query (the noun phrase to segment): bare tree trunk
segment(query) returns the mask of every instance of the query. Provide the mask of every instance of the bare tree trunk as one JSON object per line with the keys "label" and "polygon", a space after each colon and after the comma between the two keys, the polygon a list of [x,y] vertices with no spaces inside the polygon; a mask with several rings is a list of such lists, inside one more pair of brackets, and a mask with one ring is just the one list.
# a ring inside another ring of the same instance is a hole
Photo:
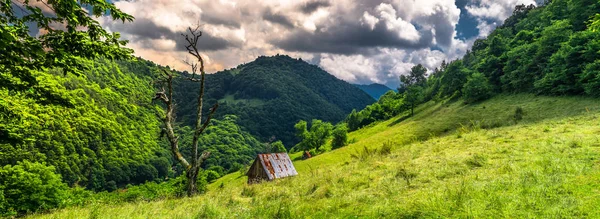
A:
{"label": "bare tree trunk", "polygon": [[187,185],[186,184],[187,191],[187,195],[190,197],[194,196],[198,192],[197,183],[197,179],[199,171],[199,168],[193,167],[186,171]]}
{"label": "bare tree trunk", "polygon": [[205,75],[204,66],[204,62],[197,49],[197,43],[202,33],[197,27],[194,29],[188,28],[191,35],[187,34],[183,35],[189,44],[186,47],[189,53],[196,58],[200,65],[200,79],[195,78],[198,64],[194,63],[188,63],[192,69],[192,75],[186,79],[195,82],[200,82],[200,87],[198,93],[197,104],[198,102],[197,115],[193,137],[191,163],[186,160],[180,152],[178,144],[178,137],[175,133],[173,128],[174,120],[173,85],[172,86],[173,75],[164,69],[165,79],[158,81],[167,85],[167,92],[163,86],[162,92],[157,92],[154,98],[162,101],[166,106],[166,113],[163,122],[165,126],[165,131],[170,144],[172,155],[185,169],[187,181],[187,195],[192,196],[198,193],[197,180],[201,164],[209,157],[210,152],[205,151],[199,157],[198,150],[198,145],[199,137],[208,126],[212,117],[219,105],[217,103],[211,108],[206,120],[202,124],[202,115]]}

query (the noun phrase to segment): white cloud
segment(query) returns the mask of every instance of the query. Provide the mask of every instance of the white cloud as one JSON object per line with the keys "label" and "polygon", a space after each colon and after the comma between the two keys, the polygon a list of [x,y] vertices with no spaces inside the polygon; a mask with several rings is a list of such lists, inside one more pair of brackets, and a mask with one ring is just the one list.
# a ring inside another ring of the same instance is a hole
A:
{"label": "white cloud", "polygon": [[381,19],[380,20],[384,22],[388,30],[397,32],[399,37],[410,41],[417,42],[420,38],[419,32],[417,31],[415,26],[399,17],[397,17],[396,12],[392,5],[383,3],[376,7],[376,12],[379,13]]}

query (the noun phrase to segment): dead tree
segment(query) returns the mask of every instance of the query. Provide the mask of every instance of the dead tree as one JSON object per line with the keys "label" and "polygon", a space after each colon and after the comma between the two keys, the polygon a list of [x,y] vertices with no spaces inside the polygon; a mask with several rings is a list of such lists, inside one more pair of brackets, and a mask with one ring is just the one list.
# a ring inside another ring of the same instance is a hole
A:
{"label": "dead tree", "polygon": [[[200,83],[200,87],[198,92],[197,105],[197,114],[193,136],[191,155],[190,159],[191,163],[180,153],[178,141],[179,137],[175,134],[174,127],[174,119],[173,83],[172,83],[174,76],[171,72],[163,69],[164,77],[157,82],[162,83],[162,90],[155,94],[154,100],[159,100],[166,105],[166,113],[163,122],[165,127],[163,131],[165,132],[168,139],[173,157],[185,168],[187,183],[187,195],[192,196],[196,194],[198,190],[196,184],[201,165],[209,156],[211,152],[205,151],[199,156],[198,149],[198,144],[199,138],[209,124],[212,117],[219,106],[217,102],[210,110],[209,114],[204,122],[202,122],[202,114],[205,79],[204,62],[198,50],[197,45],[198,41],[202,34],[198,26],[194,29],[188,28],[188,34],[182,34],[185,38],[188,44],[186,47],[188,51],[197,61],[185,62],[191,67],[192,71],[191,76],[185,76],[187,80]],[[196,78],[199,69],[200,78]]]}

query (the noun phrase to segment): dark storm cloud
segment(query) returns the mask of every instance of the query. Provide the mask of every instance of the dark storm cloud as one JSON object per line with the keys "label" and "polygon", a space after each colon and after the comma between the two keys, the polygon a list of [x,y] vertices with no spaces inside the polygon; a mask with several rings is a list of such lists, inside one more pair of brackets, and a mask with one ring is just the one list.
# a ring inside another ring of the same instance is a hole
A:
{"label": "dark storm cloud", "polygon": [[[150,20],[142,18],[140,19],[136,19],[134,23],[121,23],[115,22],[108,25],[111,30],[122,33],[134,38],[137,41],[141,42],[144,47],[149,48],[154,48],[150,40],[159,39],[168,39],[176,41],[176,49],[180,51],[185,51],[187,43],[182,35],[185,32],[173,32],[168,28],[157,25]],[[220,50],[232,47],[237,47],[242,46],[240,42],[229,41],[229,40],[213,36],[204,32],[198,43],[199,49],[211,51]]]}
{"label": "dark storm cloud", "polygon": [[280,24],[281,25],[288,28],[294,28],[294,25],[289,18],[284,15],[276,13],[274,13],[271,9],[267,8],[263,14],[262,18],[272,23]]}
{"label": "dark storm cloud", "polygon": [[376,47],[382,47],[408,49],[413,49],[426,48],[431,44],[433,36],[429,30],[419,32],[421,37],[418,42],[413,42],[399,38],[398,32],[389,31],[383,23],[378,23],[373,30],[356,22],[347,22],[343,21],[338,24],[329,28],[326,30],[318,29],[313,33],[300,29],[295,30],[289,35],[281,39],[271,40],[272,44],[288,51],[343,54],[347,55],[352,54],[365,53]]}
{"label": "dark storm cloud", "polygon": [[303,5],[300,6],[300,10],[305,14],[311,14],[320,8],[324,7],[328,7],[331,5],[328,1],[318,0],[319,1],[314,1],[308,2]]}
{"label": "dark storm cloud", "polygon": [[206,12],[202,14],[201,22],[205,22],[211,24],[218,25],[222,25],[233,28],[239,28],[241,27],[241,23],[236,20],[230,19],[229,17],[225,16],[222,14],[207,12]]}
{"label": "dark storm cloud", "polygon": [[212,4],[206,4],[206,2],[201,4],[202,12],[201,18],[201,22],[216,25],[221,25],[232,28],[237,29],[241,27],[241,22],[240,13],[238,9],[234,9],[227,7],[220,7],[220,5]]}
{"label": "dark storm cloud", "polygon": [[[232,42],[225,39],[213,36],[204,32],[199,40],[197,45],[200,50],[205,50],[212,51],[224,49],[231,47],[241,47],[241,42]],[[182,35],[183,31],[175,34],[177,37],[174,39],[176,43],[176,49],[180,51],[187,51],[185,46],[189,44]]]}

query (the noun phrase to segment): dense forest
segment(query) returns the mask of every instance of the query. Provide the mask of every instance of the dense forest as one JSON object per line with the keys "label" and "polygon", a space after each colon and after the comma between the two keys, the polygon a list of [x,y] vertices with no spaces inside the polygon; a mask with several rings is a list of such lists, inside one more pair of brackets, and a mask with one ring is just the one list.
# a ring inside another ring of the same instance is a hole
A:
{"label": "dense forest", "polygon": [[[350,112],[354,109],[361,109],[375,101],[369,95],[352,85],[336,78],[315,65],[311,65],[301,60],[291,58],[285,55],[279,55],[271,57],[259,57],[255,61],[241,65],[236,68],[207,75],[206,100],[209,104],[219,101],[220,105],[216,118],[221,118],[225,115],[232,114],[237,115],[239,123],[242,127],[261,141],[266,142],[273,138],[282,141],[286,147],[290,148],[300,141],[294,135],[294,124],[300,120],[318,119],[330,122],[339,122]],[[194,98],[198,84],[179,79],[174,96],[178,101],[178,115],[179,120],[191,126],[195,109]]]}
{"label": "dense forest", "polygon": [[377,100],[388,91],[392,90],[392,89],[386,86],[381,84],[374,83],[372,84],[366,85],[356,84],[355,86],[359,88],[368,94],[376,100]]}
{"label": "dense forest", "polygon": [[[47,73],[39,72],[34,73],[40,83],[24,92],[1,90],[0,99],[0,166],[15,165],[24,160],[43,163],[54,166],[66,184],[82,186],[92,190],[111,190],[130,184],[137,184],[149,181],[160,180],[179,174],[172,171],[173,162],[164,140],[159,138],[161,126],[157,116],[161,111],[152,100],[154,89],[151,82],[159,67],[145,60],[116,61],[100,60],[86,62],[92,70],[84,72],[81,76],[65,75],[59,70],[52,70]],[[224,116],[222,120],[213,120],[207,134],[202,136],[200,149],[212,151],[213,155],[203,167],[209,168],[216,165],[216,170],[221,174],[237,170],[252,160],[257,152],[261,152],[264,146],[251,135],[243,131],[237,124],[235,116]],[[45,90],[48,96],[39,96],[34,92],[38,89]],[[183,136],[182,142],[187,142],[191,136]],[[190,149],[183,147],[184,152]]]}
{"label": "dense forest", "polygon": [[500,93],[532,93],[540,95],[573,95],[600,96],[600,33],[597,28],[600,17],[600,3],[596,0],[552,0],[541,6],[527,5],[518,5],[511,16],[485,39],[478,39],[462,59],[446,62],[429,73],[420,65],[415,66],[407,76],[401,77],[402,86],[399,88],[400,94],[390,92],[381,97],[378,102],[360,111],[354,111],[345,119],[351,131],[380,120],[387,119],[413,108],[417,104],[431,100],[439,100],[447,98],[456,99],[460,98],[466,103],[481,101]]}

